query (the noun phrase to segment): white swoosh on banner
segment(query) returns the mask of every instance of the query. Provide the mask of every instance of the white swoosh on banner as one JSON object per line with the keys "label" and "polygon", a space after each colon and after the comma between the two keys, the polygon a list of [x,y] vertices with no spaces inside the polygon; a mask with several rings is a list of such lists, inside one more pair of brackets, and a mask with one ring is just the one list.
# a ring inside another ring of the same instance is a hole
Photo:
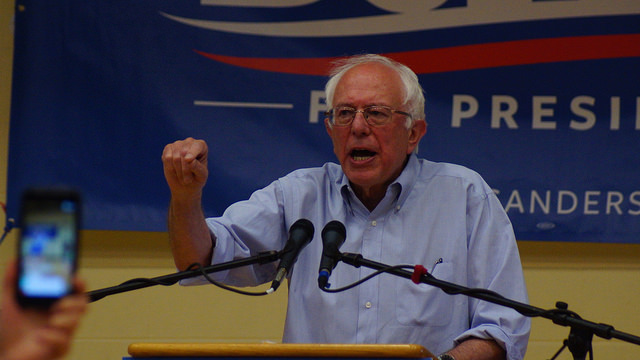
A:
{"label": "white swoosh on banner", "polygon": [[271,8],[290,7],[308,5],[320,0],[201,0],[201,5],[210,6],[224,6],[247,7],[267,7]]}
{"label": "white swoosh on banner", "polygon": [[[371,0],[369,1],[380,8],[401,12],[392,14],[351,18],[281,22],[239,22],[217,21],[187,18],[160,12],[165,17],[184,24],[204,29],[251,35],[295,37],[318,37],[351,36],[385,34],[473,25],[503,23],[520,21],[597,16],[627,15],[640,14],[640,0],[595,0],[534,2],[530,0],[470,0],[469,5],[463,8],[449,8],[434,10],[444,0],[401,1]],[[212,3],[220,3],[224,1],[208,0]],[[270,1],[263,4],[276,4]]]}

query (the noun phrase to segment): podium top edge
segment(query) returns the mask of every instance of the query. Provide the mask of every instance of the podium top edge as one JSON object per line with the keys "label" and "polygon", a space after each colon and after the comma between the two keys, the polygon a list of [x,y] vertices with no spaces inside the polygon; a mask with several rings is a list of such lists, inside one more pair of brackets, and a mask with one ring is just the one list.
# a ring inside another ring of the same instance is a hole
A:
{"label": "podium top edge", "polygon": [[135,343],[129,345],[128,352],[133,358],[157,357],[278,357],[353,358],[428,358],[434,355],[421,345],[413,344],[278,344],[274,343],[242,344],[187,343]]}

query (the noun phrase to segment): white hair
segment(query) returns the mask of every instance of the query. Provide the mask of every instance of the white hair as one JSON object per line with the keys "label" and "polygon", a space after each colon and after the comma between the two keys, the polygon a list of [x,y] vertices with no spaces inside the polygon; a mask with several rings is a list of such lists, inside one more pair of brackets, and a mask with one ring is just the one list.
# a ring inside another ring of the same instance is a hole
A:
{"label": "white hair", "polygon": [[408,106],[408,111],[413,119],[407,118],[406,128],[411,127],[416,119],[425,119],[425,113],[424,109],[425,103],[424,92],[419,82],[416,74],[407,66],[389,58],[375,54],[367,54],[363,55],[358,55],[341,59],[334,62],[334,66],[330,72],[330,77],[325,86],[326,104],[330,110],[333,106],[333,98],[337,84],[345,73],[356,66],[369,63],[377,63],[385,65],[396,72],[399,76],[404,86],[404,98],[403,105]]}

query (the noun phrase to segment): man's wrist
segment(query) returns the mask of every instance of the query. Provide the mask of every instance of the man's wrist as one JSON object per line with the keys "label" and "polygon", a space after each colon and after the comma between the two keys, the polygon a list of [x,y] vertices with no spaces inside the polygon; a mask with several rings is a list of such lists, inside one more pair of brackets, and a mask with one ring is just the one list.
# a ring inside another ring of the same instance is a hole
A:
{"label": "man's wrist", "polygon": [[442,354],[437,357],[438,360],[455,360],[455,358],[454,357],[450,355],[445,353],[446,354]]}

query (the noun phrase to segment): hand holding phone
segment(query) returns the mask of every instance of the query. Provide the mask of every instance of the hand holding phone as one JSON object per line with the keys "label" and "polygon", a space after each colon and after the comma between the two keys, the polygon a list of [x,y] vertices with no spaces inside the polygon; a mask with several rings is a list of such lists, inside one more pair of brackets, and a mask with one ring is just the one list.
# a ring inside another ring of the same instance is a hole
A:
{"label": "hand holding phone", "polygon": [[71,190],[53,189],[28,189],[23,193],[20,216],[20,226],[21,230],[18,249],[17,301],[22,307],[48,307],[59,299],[73,292],[73,278],[76,273],[79,236],[80,210],[80,197],[78,193]]}

